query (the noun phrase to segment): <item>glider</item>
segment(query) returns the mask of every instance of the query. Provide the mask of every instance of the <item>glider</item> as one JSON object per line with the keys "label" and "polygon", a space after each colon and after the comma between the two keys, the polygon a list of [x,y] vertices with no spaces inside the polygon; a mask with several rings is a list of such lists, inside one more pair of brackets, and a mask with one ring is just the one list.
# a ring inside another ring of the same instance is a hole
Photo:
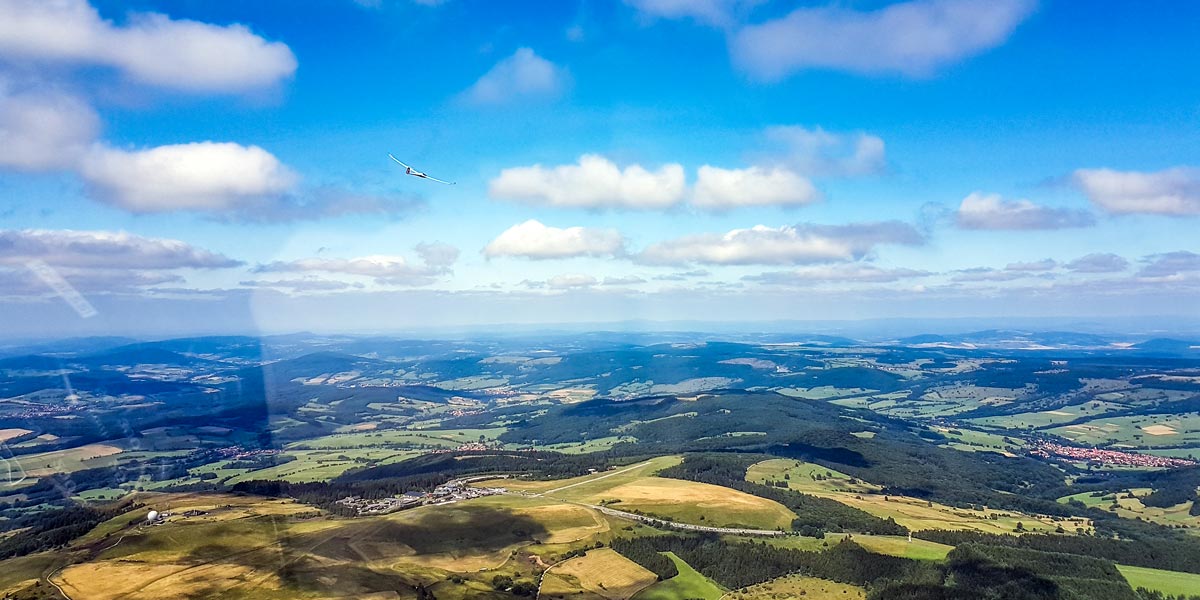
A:
{"label": "glider", "polygon": [[414,169],[401,161],[391,154],[389,152],[388,156],[392,160],[405,168],[405,173],[412,176],[434,181],[440,183],[448,185],[455,185],[455,183],[442,180],[428,175]]}

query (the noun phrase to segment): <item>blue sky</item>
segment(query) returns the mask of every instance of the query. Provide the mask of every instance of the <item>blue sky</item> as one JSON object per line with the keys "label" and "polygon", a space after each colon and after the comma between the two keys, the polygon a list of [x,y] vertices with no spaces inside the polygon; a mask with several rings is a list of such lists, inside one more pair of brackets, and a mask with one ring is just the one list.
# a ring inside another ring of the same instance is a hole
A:
{"label": "blue sky", "polygon": [[[515,3],[410,0],[216,3],[198,1],[0,0],[0,325],[11,335],[121,333],[152,335],[202,331],[379,330],[499,323],[603,322],[630,319],[728,320],[1066,316],[1095,317],[1195,316],[1200,264],[1195,232],[1200,213],[1200,7],[1187,3],[943,0],[896,2],[784,2],[780,0],[648,0]],[[457,185],[445,186],[403,175],[386,153]]]}

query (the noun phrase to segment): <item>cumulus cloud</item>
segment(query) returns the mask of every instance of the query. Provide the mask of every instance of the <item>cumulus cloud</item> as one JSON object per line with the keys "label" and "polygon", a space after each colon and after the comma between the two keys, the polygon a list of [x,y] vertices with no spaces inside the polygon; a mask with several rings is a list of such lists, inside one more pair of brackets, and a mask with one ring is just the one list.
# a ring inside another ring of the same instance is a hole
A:
{"label": "cumulus cloud", "polygon": [[6,0],[0,3],[0,56],[42,63],[98,65],[114,68],[131,81],[167,88],[198,92],[240,92],[271,85],[293,74],[298,64],[286,44],[268,41],[241,25],[219,26],[186,20],[174,20],[162,14],[146,13],[131,14],[126,25],[119,26],[103,18],[86,0]]}
{"label": "cumulus cloud", "polygon": [[880,137],[865,133],[837,133],[827,131],[820,127],[808,128],[802,126],[791,125],[769,127],[764,131],[767,143],[777,148],[777,153],[772,159],[785,164],[795,171],[808,176],[851,177],[880,173],[886,169],[885,143]]}
{"label": "cumulus cloud", "polygon": [[956,213],[956,221],[959,228],[983,230],[1016,230],[1059,229],[1090,226],[1095,224],[1095,218],[1087,211],[1046,207],[1026,200],[1007,201],[1002,199],[1000,195],[975,192],[963,199]]}
{"label": "cumulus cloud", "polygon": [[508,228],[485,247],[483,253],[488,257],[514,256],[535,259],[548,259],[586,256],[603,257],[622,256],[625,252],[625,240],[618,230],[578,227],[559,228],[545,225],[536,220],[529,220]]}
{"label": "cumulus cloud", "polygon": [[111,148],[97,148],[84,159],[79,173],[102,199],[120,208],[136,213],[152,213],[181,211],[220,212],[240,209],[247,203],[259,202],[266,198],[279,196],[291,190],[298,177],[270,153],[256,146],[244,146],[233,143],[200,142],[185,144],[160,146],[146,150],[128,151]]}
{"label": "cumulus cloud", "polygon": [[1119,171],[1108,169],[1079,169],[1074,172],[1073,181],[1095,205],[1111,214],[1152,214],[1178,217],[1200,215],[1200,168],[1188,167],[1177,167],[1155,172]]}
{"label": "cumulus cloud", "polygon": [[1147,256],[1143,259],[1144,265],[1137,273],[1139,277],[1158,279],[1178,278],[1181,274],[1200,272],[1200,254],[1187,251],[1176,251]]}
{"label": "cumulus cloud", "polygon": [[1066,264],[1065,268],[1071,271],[1079,273],[1108,273],[1125,271],[1130,265],[1128,260],[1118,255],[1110,253],[1092,253],[1074,260]]}
{"label": "cumulus cloud", "polygon": [[820,199],[821,195],[808,179],[784,168],[774,168],[752,167],[744,169],[725,169],[704,165],[698,169],[696,182],[691,197],[691,203],[701,209],[719,211],[742,207],[761,206],[798,206],[812,203]]}
{"label": "cumulus cloud", "polygon": [[537,165],[505,169],[488,184],[491,197],[545,206],[599,209],[612,208],[635,209],[661,209],[675,205],[683,198],[686,186],[683,167],[678,164],[668,164],[652,172],[639,165],[631,165],[622,169],[610,160],[598,155],[583,155],[576,164],[547,167]]}
{"label": "cumulus cloud", "polygon": [[6,84],[0,80],[0,166],[25,171],[36,171],[74,167],[99,133],[99,118],[88,104],[77,97],[52,90],[39,90],[19,92],[9,90]]}
{"label": "cumulus cloud", "polygon": [[26,264],[32,261],[40,261],[52,266],[82,268],[159,270],[184,268],[211,269],[233,267],[242,263],[219,254],[173,239],[144,237],[124,232],[29,229],[22,230],[0,230],[0,264]]}
{"label": "cumulus cloud", "polygon": [[839,70],[868,74],[895,73],[911,76],[922,76],[1001,44],[1032,11],[1034,0],[914,0],[871,11],[859,11],[839,6],[798,8],[784,17],[739,29],[729,39],[735,64],[753,76],[765,80],[779,80],[796,71],[813,68]]}
{"label": "cumulus cloud", "polygon": [[483,105],[497,105],[515,102],[558,97],[568,85],[570,78],[566,70],[539,56],[529,48],[520,48],[512,55],[500,61],[463,93],[463,98],[469,103]]}
{"label": "cumulus cloud", "polygon": [[[371,277],[378,283],[388,285],[427,285],[433,283],[437,276],[450,272],[449,264],[430,264],[423,260],[421,264],[414,264],[402,256],[380,255],[373,255],[347,259],[333,258],[307,258],[288,261],[277,261],[261,265],[255,268],[255,272],[264,273],[280,272],[285,273],[325,273]],[[422,258],[434,256],[436,260],[443,263],[448,252],[443,250],[431,253],[426,245]]]}
{"label": "cumulus cloud", "polygon": [[743,280],[775,285],[798,285],[835,282],[889,283],[906,279],[930,276],[931,272],[904,268],[889,269],[860,263],[850,263],[842,265],[831,265],[788,271],[766,272],[761,274],[744,276]]}
{"label": "cumulus cloud", "polygon": [[652,245],[635,257],[638,261],[648,264],[678,265],[687,264],[731,265],[768,264],[809,264],[858,260],[870,254],[879,244],[918,245],[924,243],[924,237],[910,225],[896,221],[883,222],[842,225],[826,225],[804,224],[774,228],[760,225],[747,229],[735,229],[723,234],[715,233],[686,236]]}

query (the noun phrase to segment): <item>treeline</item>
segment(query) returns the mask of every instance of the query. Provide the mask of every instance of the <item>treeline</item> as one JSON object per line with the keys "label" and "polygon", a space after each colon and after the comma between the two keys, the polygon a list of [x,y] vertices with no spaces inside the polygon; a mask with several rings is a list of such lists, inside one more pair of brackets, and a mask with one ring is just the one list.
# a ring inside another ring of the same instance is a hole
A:
{"label": "treeline", "polygon": [[1176,595],[1165,594],[1156,590],[1150,590],[1140,586],[1136,591],[1142,600],[1200,600],[1200,595],[1188,595],[1184,594]]}
{"label": "treeline", "polygon": [[825,551],[808,551],[775,547],[766,542],[728,542],[715,535],[657,536],[615,539],[610,545],[613,549],[664,578],[672,571],[664,571],[654,555],[664,558],[659,552],[672,552],[699,572],[732,590],[764,582],[788,574],[794,573],[857,585],[865,585],[881,580],[898,580],[913,576],[927,566],[917,561],[871,553],[849,540],[843,540]]}
{"label": "treeline", "polygon": [[29,554],[59,547],[86,533],[102,522],[139,506],[127,502],[107,506],[102,508],[79,506],[50,510],[31,514],[13,520],[12,529],[20,529],[17,533],[0,539],[0,560]]}
{"label": "treeline", "polygon": [[1200,573],[1200,543],[1185,538],[1117,539],[1104,537],[1031,533],[1020,535],[991,534],[969,531],[931,530],[914,531],[913,537],[955,546],[969,543],[975,543],[1101,558],[1121,564],[1193,573]]}
{"label": "treeline", "polygon": [[965,544],[952,551],[942,565],[906,578],[881,582],[869,591],[868,600],[957,600],[976,599],[1031,600],[1140,600],[1111,562],[1093,558],[1016,548],[973,544]]}
{"label": "treeline", "polygon": [[731,454],[691,454],[686,456],[681,464],[665,469],[658,474],[662,476],[724,486],[778,502],[797,514],[791,527],[803,535],[822,538],[826,532],[854,532],[884,535],[905,535],[909,531],[890,518],[883,519],[831,499],[817,497],[786,489],[754,483],[745,480],[745,474],[749,466],[768,457],[761,455]]}

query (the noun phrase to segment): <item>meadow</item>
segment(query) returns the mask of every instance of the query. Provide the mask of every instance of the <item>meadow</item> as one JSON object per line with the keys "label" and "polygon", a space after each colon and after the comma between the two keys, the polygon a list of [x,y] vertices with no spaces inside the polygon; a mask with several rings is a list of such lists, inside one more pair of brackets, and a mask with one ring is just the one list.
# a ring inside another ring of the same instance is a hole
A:
{"label": "meadow", "polygon": [[675,565],[678,570],[678,574],[671,578],[654,584],[635,596],[633,600],[718,600],[724,595],[725,590],[711,580],[698,572],[672,552],[666,552],[665,554]]}
{"label": "meadow", "polygon": [[860,587],[817,578],[798,575],[789,575],[729,593],[726,597],[731,600],[771,600],[802,597],[806,600],[862,600],[866,598],[865,591]]}

